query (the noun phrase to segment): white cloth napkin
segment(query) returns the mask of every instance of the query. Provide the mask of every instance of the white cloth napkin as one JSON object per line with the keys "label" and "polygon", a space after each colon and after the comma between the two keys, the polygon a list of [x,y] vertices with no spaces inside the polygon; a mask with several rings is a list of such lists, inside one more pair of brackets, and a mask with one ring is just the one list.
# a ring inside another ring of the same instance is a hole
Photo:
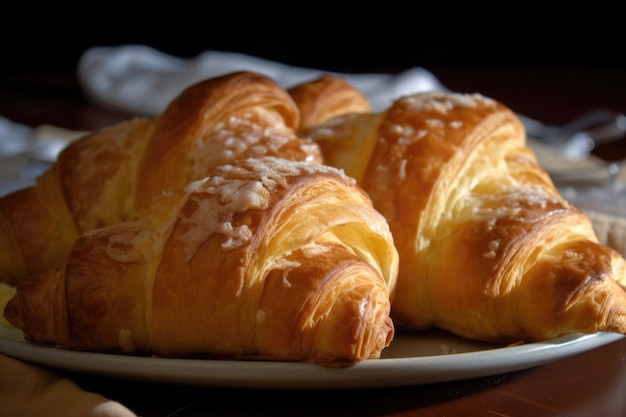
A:
{"label": "white cloth napkin", "polygon": [[71,130],[47,124],[43,124],[33,127],[14,122],[0,115],[0,196],[24,187],[34,184],[36,177],[49,167],[50,163],[56,160],[58,153],[70,142],[88,133],[89,132]]}
{"label": "white cloth napkin", "polygon": [[84,92],[89,98],[100,105],[137,115],[156,116],[186,87],[201,80],[243,70],[250,70],[269,76],[285,88],[316,78],[324,73],[340,76],[364,93],[370,100],[374,110],[379,111],[388,107],[392,100],[408,93],[443,89],[442,85],[432,73],[420,67],[411,68],[398,74],[358,74],[340,73],[293,66],[240,53],[209,50],[189,59],[185,59],[166,54],[149,46],[133,44],[113,47],[100,46],[87,49],[80,57],[77,70],[79,79]]}

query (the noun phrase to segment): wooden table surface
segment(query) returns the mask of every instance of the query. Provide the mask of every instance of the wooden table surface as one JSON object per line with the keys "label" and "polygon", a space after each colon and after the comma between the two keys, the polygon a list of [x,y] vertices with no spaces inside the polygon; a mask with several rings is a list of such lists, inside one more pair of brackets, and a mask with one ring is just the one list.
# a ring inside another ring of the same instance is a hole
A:
{"label": "wooden table surface", "polygon": [[[279,415],[324,416],[589,416],[597,417],[626,416],[626,337],[617,341],[571,357],[521,371],[455,382],[382,389],[340,390],[263,390],[212,388],[151,383],[79,374],[66,374],[87,390],[94,391],[121,402],[140,415],[146,417],[166,416],[187,417],[204,415],[219,416],[275,416]],[[563,69],[559,68],[428,68],[450,89],[465,92],[479,92],[502,101],[517,112],[553,123],[564,122],[590,109],[604,107],[626,112],[626,71],[610,68]],[[73,74],[24,75],[0,76],[0,115],[16,122],[34,126],[49,124],[76,130],[95,130],[132,116],[96,107],[84,98]],[[623,142],[603,151],[607,158],[614,158],[626,149]]]}

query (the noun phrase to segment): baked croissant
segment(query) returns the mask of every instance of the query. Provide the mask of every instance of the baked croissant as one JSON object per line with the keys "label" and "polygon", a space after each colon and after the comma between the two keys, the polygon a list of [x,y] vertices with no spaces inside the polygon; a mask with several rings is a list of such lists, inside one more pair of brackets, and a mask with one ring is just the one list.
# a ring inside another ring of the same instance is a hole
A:
{"label": "baked croissant", "polygon": [[21,190],[0,199],[0,281],[14,284],[25,275],[46,270],[61,264],[74,240],[86,231],[132,218],[137,209],[149,204],[153,197],[163,192],[183,187],[190,181],[203,178],[212,167],[239,158],[267,155],[299,160],[322,162],[318,146],[296,136],[294,132],[299,126],[299,111],[289,94],[271,79],[251,72],[240,72],[200,82],[186,89],[155,119],[138,118],[109,127],[71,143],[60,155],[55,164],[38,179],[35,186]]}
{"label": "baked croissant", "polygon": [[306,129],[342,115],[353,113],[362,113],[371,111],[371,104],[364,94],[342,78],[326,74],[319,78],[299,84],[287,90],[294,101],[299,110],[300,118],[299,130]]}
{"label": "baked croissant", "polygon": [[353,179],[333,168],[317,164],[268,157],[219,166],[207,178],[189,183],[186,187],[160,195],[134,219],[88,231],[75,242],[65,264],[61,268],[22,279],[3,313],[8,321],[24,331],[27,340],[54,344],[66,348],[132,354],[154,354],[166,357],[208,355],[224,358],[306,361],[332,365],[348,365],[364,359],[377,358],[394,336],[394,326],[389,316],[398,268],[398,257],[388,225]]}
{"label": "baked croissant", "polygon": [[438,327],[467,338],[498,342],[537,341],[572,333],[606,331],[626,333],[626,263],[619,253],[599,243],[587,215],[562,197],[525,142],[525,131],[516,114],[499,102],[480,95],[428,92],[401,97],[382,113],[353,114],[335,118],[310,129],[306,135],[320,144],[326,163],[342,168],[359,182],[388,221],[400,256],[400,267],[396,295],[393,301],[392,316],[396,325],[419,329]]}

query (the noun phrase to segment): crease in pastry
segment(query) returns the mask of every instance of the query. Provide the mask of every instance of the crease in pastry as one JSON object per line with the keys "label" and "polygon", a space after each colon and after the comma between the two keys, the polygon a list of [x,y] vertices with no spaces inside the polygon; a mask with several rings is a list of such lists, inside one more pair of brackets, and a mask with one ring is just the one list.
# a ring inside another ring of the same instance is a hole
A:
{"label": "crease in pastry", "polygon": [[354,113],[337,117],[311,127],[301,134],[320,144],[325,163],[342,169],[357,180],[389,223],[401,259],[396,295],[391,306],[395,325],[416,329],[439,327],[468,338],[497,342],[536,341],[576,332],[587,333],[610,331],[626,334],[625,259],[616,251],[599,243],[588,216],[561,196],[546,171],[540,167],[534,154],[527,146],[524,128],[515,113],[501,103],[479,94],[425,92],[400,97],[385,111],[378,113]]}
{"label": "crease in pastry", "polygon": [[75,241],[65,263],[60,268],[23,278],[3,312],[8,321],[23,331],[27,340],[73,349],[171,357],[209,357],[313,362],[328,365],[347,366],[366,359],[378,358],[382,350],[391,343],[395,329],[389,314],[398,271],[398,256],[387,221],[374,209],[368,195],[340,170],[319,164],[271,157],[245,159],[216,167],[205,179],[190,182],[185,188],[163,193],[137,213],[137,218],[88,231]]}
{"label": "crease in pastry", "polygon": [[298,129],[303,130],[339,116],[354,113],[363,113],[371,111],[371,103],[366,96],[343,78],[329,74],[325,74],[317,78],[291,87],[287,91],[293,99],[299,110],[300,118]]}
{"label": "crease in pastry", "polygon": [[241,158],[271,156],[322,163],[321,153],[317,145],[295,135],[300,122],[298,109],[288,92],[266,76],[250,72],[238,72],[198,82],[184,90],[156,119],[136,118],[100,130],[75,141],[62,151],[53,166],[38,178],[35,186],[19,190],[0,199],[0,281],[14,285],[25,275],[48,270],[61,264],[74,241],[85,232],[102,226],[132,219],[136,212],[161,193],[182,188],[190,181],[202,179],[212,167]]}

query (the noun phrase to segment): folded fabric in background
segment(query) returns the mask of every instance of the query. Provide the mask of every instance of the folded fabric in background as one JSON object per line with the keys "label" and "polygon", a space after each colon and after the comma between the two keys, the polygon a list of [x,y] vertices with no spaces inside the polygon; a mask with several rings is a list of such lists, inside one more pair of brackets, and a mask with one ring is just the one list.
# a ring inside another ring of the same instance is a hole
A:
{"label": "folded fabric in background", "polygon": [[445,89],[436,77],[424,68],[414,67],[397,74],[386,74],[362,73],[355,74],[331,72],[318,69],[303,68],[239,53],[209,50],[189,59],[185,59],[166,54],[149,46],[133,44],[113,47],[93,47],[85,51],[79,59],[77,71],[80,84],[87,97],[102,106],[135,115],[156,116],[185,88],[199,81],[237,71],[250,70],[269,76],[285,88],[314,79],[323,74],[330,74],[342,77],[364,93],[370,100],[374,111],[380,111],[388,107],[394,99],[408,93]]}

